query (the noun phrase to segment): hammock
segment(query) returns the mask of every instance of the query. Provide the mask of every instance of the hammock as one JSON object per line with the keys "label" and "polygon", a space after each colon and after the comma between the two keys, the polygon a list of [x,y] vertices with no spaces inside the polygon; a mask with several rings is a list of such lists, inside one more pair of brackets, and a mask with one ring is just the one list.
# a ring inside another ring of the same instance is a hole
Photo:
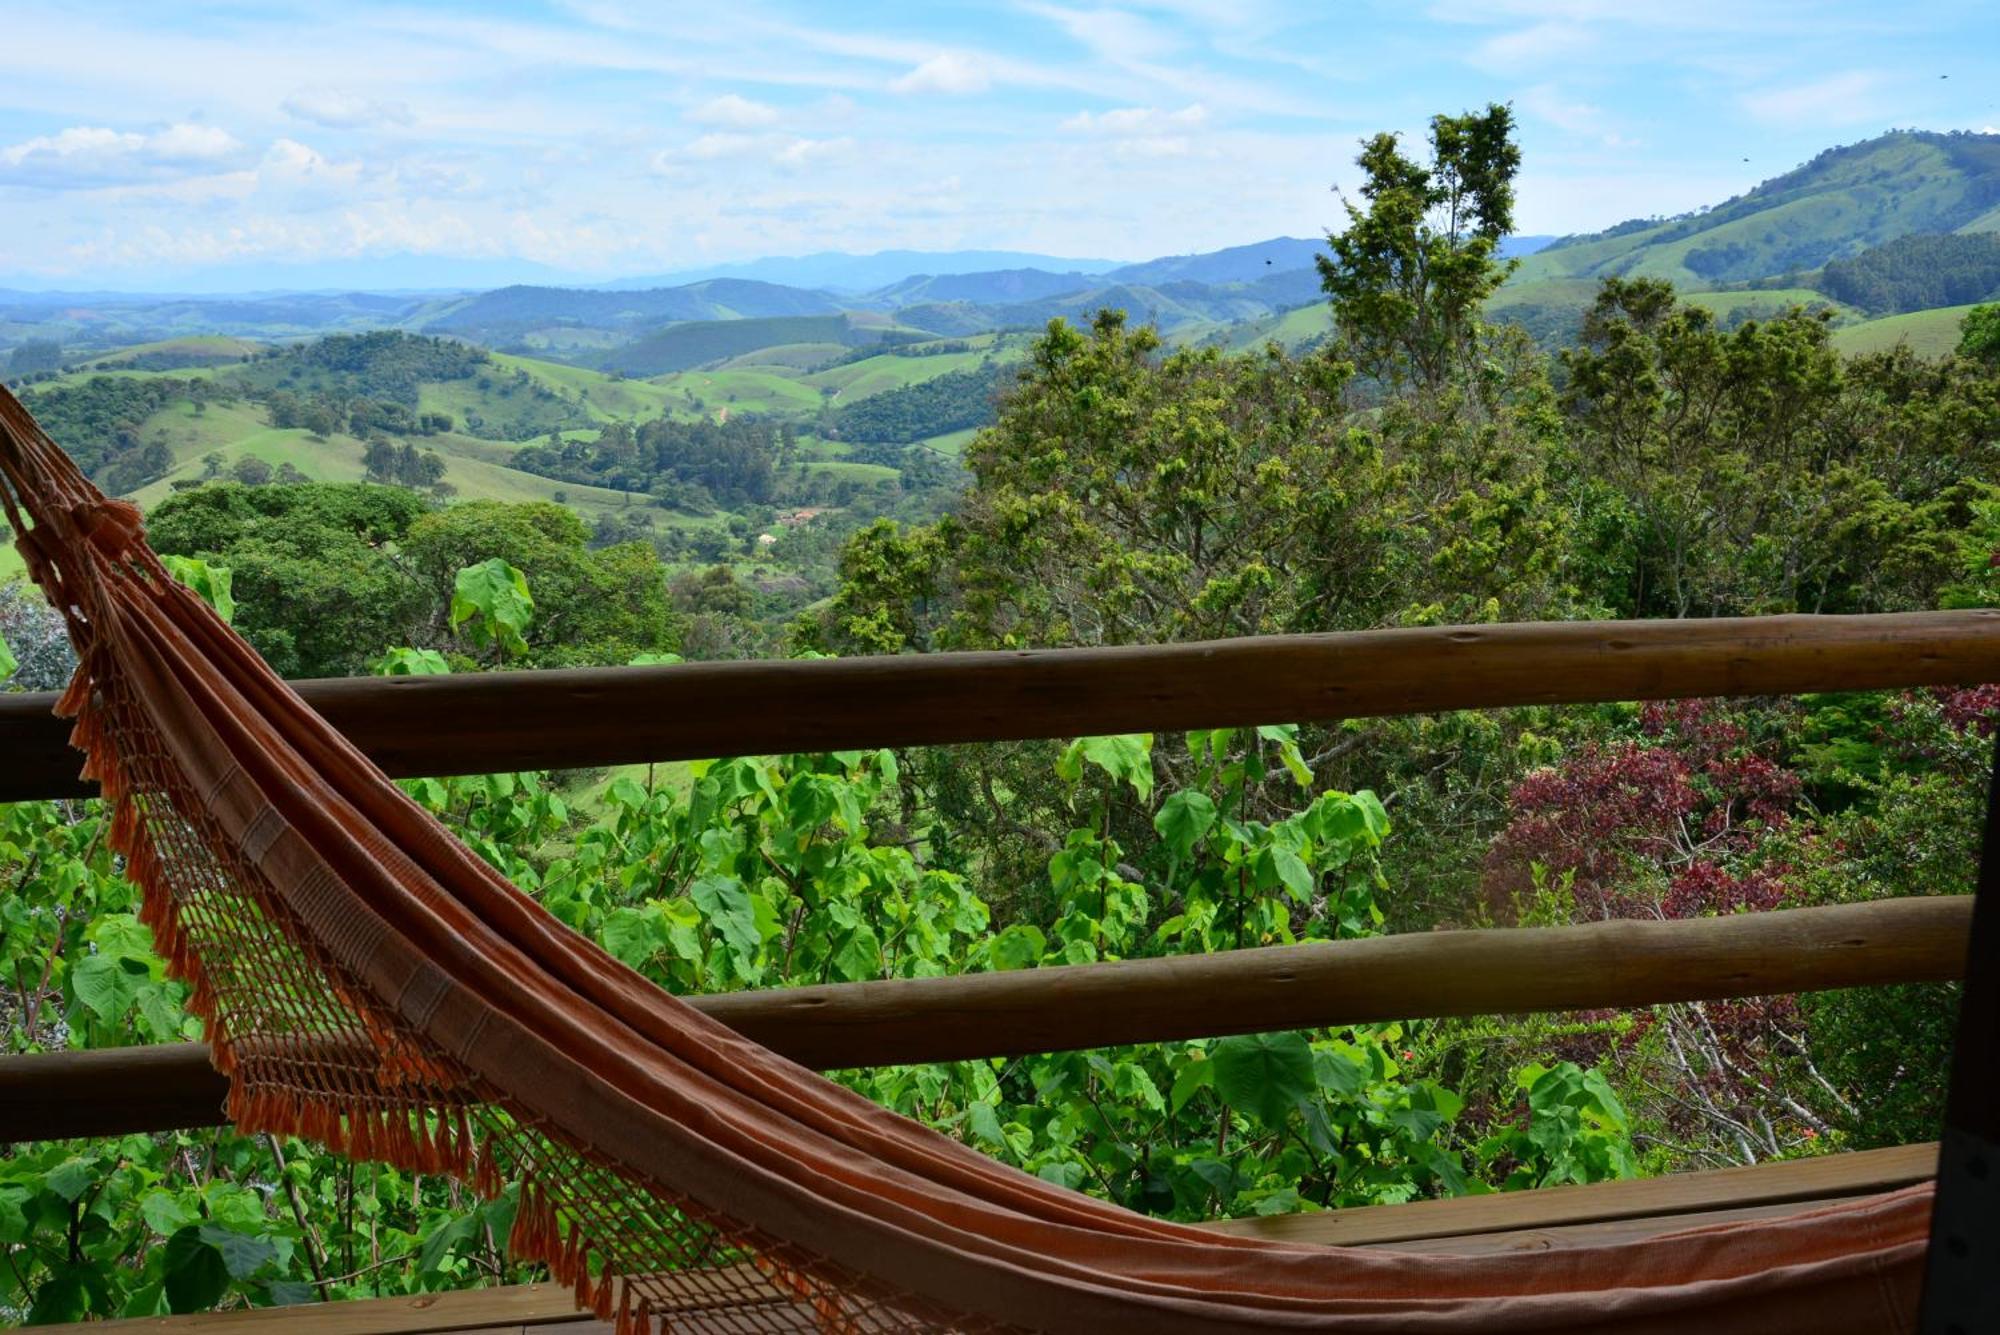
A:
{"label": "hammock", "polygon": [[758,1046],[657,987],[555,920],[459,843],[314,712],[201,599],[169,577],[145,543],[137,508],[102,496],[4,389],[0,393],[0,496],[31,575],[65,618],[81,665],[58,707],[113,811],[109,839],[143,893],[143,914],[173,975],[188,983],[238,1129],[298,1136],[409,1171],[450,1174],[488,1196],[520,1184],[511,1254],[542,1262],[618,1333],[902,1330],[1484,1332],[1894,1332],[1913,1328],[1931,1200],[1928,1185],[1777,1219],[1717,1225],[1638,1242],[1527,1254],[1450,1258],[1260,1241],[1148,1218],[1007,1168]]}

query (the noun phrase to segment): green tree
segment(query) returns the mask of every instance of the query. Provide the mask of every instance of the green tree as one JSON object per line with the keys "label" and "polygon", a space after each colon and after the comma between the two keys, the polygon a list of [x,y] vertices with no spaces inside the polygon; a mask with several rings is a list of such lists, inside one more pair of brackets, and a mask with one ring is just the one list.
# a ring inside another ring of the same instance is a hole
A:
{"label": "green tree", "polygon": [[244,455],[239,458],[231,469],[231,477],[236,481],[246,486],[260,486],[270,482],[272,475],[272,469],[269,463],[255,455]]}
{"label": "green tree", "polygon": [[1921,365],[1902,353],[1848,362],[1832,347],[1825,315],[1796,308],[1778,318],[1722,330],[1709,310],[1681,301],[1661,280],[1609,278],[1585,317],[1580,345],[1563,353],[1570,440],[1586,470],[1578,482],[1579,530],[1597,601],[1627,617],[1895,610],[1931,605],[1956,566],[1954,532],[1967,522],[1977,479],[1991,474],[1996,405],[1992,383],[1949,367]]}
{"label": "green tree", "polygon": [[1961,325],[1962,334],[1958,349],[1959,355],[2000,367],[2000,303],[1990,303],[1973,307],[1964,318]]}
{"label": "green tree", "polygon": [[[573,511],[545,502],[523,504],[477,501],[428,512],[411,525],[401,544],[408,566],[432,610],[430,623],[421,633],[402,641],[422,647],[440,647],[452,638],[448,621],[460,571],[498,558],[521,574],[534,592],[536,616],[524,639],[526,665],[553,666],[627,662],[638,653],[678,650],[680,623],[670,603],[664,569],[650,544],[633,541],[590,551],[588,529]],[[379,652],[385,642],[369,646],[369,653]]]}
{"label": "green tree", "polygon": [[1366,177],[1359,190],[1365,205],[1344,201],[1349,226],[1327,237],[1331,254],[1317,257],[1323,287],[1331,299],[1343,349],[1364,372],[1392,384],[1437,388],[1472,362],[1481,305],[1514,267],[1497,259],[1499,242],[1513,229],[1514,180],[1521,162],[1511,107],[1492,103],[1482,112],[1432,117],[1429,133],[1430,161],[1422,163],[1404,153],[1397,135],[1384,133],[1365,141],[1357,162]]}

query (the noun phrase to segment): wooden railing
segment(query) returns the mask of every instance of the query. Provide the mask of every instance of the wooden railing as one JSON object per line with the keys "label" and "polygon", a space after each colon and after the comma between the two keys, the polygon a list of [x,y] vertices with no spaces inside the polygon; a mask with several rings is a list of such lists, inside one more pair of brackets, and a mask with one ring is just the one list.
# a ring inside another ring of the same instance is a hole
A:
{"label": "wooden railing", "polygon": [[[2000,611],[1859,616],[1507,624],[1251,638],[1188,644],[1083,650],[963,653],[809,661],[770,661],[450,676],[319,680],[297,684],[305,699],[394,777],[408,777],[892,746],[932,745],[1341,719],[1521,705],[1755,695],[1979,683],[2000,679]],[[0,802],[88,794],[50,695],[0,695]]]}
{"label": "wooden railing", "polygon": [[[1177,646],[310,682],[300,692],[393,775],[595,766],[649,760],[1314,721],[1480,707],[1969,684],[2000,680],[2000,612],[1972,611],[1877,616],[1507,625],[1259,638]],[[702,996],[693,1003],[776,1049],[821,1069],[956,1059],[1404,1018],[1625,1006],[1961,977],[1972,900],[1948,896],[1677,922],[1623,922],[1551,929],[1437,933],[996,974]],[[223,1089],[198,1045],[18,1057],[0,1061],[0,1141],[163,1129],[218,1122]],[[83,792],[49,697],[0,696],[0,801]]]}

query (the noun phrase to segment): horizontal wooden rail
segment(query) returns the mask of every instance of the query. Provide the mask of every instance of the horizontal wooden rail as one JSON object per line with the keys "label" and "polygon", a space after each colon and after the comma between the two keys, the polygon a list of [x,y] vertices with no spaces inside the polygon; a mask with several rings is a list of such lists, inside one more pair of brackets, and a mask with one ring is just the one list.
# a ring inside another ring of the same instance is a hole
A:
{"label": "horizontal wooden rail", "polygon": [[[1682,921],[1623,921],[1554,928],[1418,933],[1341,942],[999,973],[747,992],[691,998],[694,1005],[756,1040],[809,1066],[830,1069],[992,1057],[1398,1019],[1621,1007],[1962,977],[1972,900],[1951,895]],[[172,1129],[220,1122],[225,1085],[198,1044],[17,1057],[0,1060],[0,1142]]]}
{"label": "horizontal wooden rail", "polygon": [[[1445,1256],[1565,1249],[1652,1237],[1670,1231],[1752,1217],[1769,1217],[1913,1185],[1936,1175],[1937,1147],[1933,1144],[1887,1148],[1636,1180],[1210,1222],[1198,1226],[1222,1232],[1342,1247],[1382,1247]],[[501,1335],[592,1335],[614,1329],[577,1310],[572,1290],[548,1283],[107,1322],[93,1329],[103,1335]],[[760,1309],[755,1330],[818,1332],[822,1327],[810,1312],[774,1306]],[[749,1292],[774,1292],[752,1266],[734,1271]]]}
{"label": "horizontal wooden rail", "polygon": [[[2000,682],[2000,611],[1978,610],[1860,616],[1794,616],[1709,620],[1508,624],[1271,637],[1107,649],[970,653],[303,682],[300,694],[390,774],[406,776],[585,767],[662,760],[1311,721],[1506,706]],[[48,695],[0,696],[0,802],[86,793]]]}

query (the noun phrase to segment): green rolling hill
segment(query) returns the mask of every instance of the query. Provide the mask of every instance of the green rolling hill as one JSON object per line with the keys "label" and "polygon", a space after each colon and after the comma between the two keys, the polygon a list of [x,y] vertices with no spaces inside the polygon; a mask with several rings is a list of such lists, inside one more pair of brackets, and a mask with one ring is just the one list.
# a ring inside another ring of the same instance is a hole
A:
{"label": "green rolling hill", "polygon": [[1901,342],[1923,357],[1945,356],[1956,348],[1961,336],[1961,322],[1973,306],[1961,305],[1890,316],[1848,325],[1834,330],[1833,342],[1841,351],[1854,355],[1888,350]]}
{"label": "green rolling hill", "polygon": [[1632,221],[1594,235],[1566,237],[1522,260],[1516,279],[1523,284],[1558,278],[1598,278],[1609,275],[1661,277],[1682,286],[1724,288],[1809,270],[1912,233],[1993,230],[2000,227],[2000,135],[1898,131],[1852,145],[1827,150],[1808,163],[1711,208],[1678,218]]}

